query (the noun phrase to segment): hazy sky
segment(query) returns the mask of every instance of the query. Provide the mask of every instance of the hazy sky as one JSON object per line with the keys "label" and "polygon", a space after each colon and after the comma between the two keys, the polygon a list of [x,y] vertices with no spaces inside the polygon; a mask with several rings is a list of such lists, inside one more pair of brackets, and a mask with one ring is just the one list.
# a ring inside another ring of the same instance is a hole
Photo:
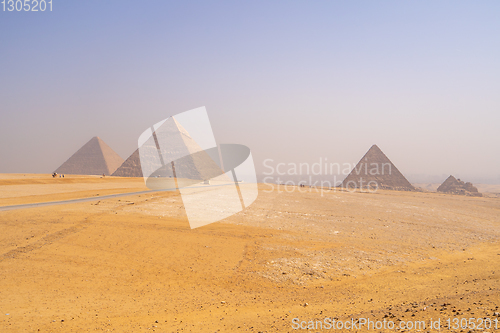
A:
{"label": "hazy sky", "polygon": [[148,127],[171,115],[205,105],[218,143],[240,143],[251,147],[257,170],[262,171],[262,160],[270,158],[278,162],[315,162],[322,158],[341,163],[358,161],[372,144],[377,144],[404,174],[454,175],[479,179],[500,180],[500,1],[282,1],[71,1],[53,0],[53,12],[0,12],[0,172],[52,172],[93,136],[99,136],[125,159],[137,148],[137,137]]}

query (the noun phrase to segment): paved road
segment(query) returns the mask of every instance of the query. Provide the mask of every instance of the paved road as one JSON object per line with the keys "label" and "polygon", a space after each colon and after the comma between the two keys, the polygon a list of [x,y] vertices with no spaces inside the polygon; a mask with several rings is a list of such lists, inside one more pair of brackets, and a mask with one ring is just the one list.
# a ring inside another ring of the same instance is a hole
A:
{"label": "paved road", "polygon": [[18,205],[4,206],[0,206],[0,211],[6,211],[20,209],[33,208],[47,206],[68,204],[85,202],[101,200],[119,197],[143,194],[155,192],[159,192],[161,190],[147,190],[149,191],[132,192],[116,194],[109,195],[97,196],[85,198],[57,201],[46,202],[25,204]]}
{"label": "paved road", "polygon": [[[137,195],[156,192],[172,191],[177,189],[171,188],[173,189],[150,190],[146,191],[124,193],[108,195],[90,197],[86,198],[75,199],[59,201],[44,202],[38,203],[34,203],[17,205],[5,206],[0,206],[0,211],[7,211],[11,210],[32,208],[48,206],[68,204],[85,202],[101,200],[119,197],[126,196]],[[200,188],[215,187],[233,185],[234,183],[228,184],[194,186],[189,187],[191,188]]]}

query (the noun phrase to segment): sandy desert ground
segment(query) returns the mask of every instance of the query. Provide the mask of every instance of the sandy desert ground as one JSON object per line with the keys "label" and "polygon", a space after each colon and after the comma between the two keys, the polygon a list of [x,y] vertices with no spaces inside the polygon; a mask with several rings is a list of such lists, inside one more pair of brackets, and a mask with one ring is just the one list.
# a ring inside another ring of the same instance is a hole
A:
{"label": "sandy desert ground", "polygon": [[[494,324],[500,317],[500,199],[494,196],[478,198],[425,192],[379,191],[375,193],[348,192],[337,190],[322,193],[310,188],[274,187],[260,185],[259,198],[248,209],[223,221],[191,230],[178,192],[159,192],[87,202],[0,212],[0,332],[88,332],[92,331],[137,332],[294,332],[293,319],[299,318],[298,322],[320,321],[327,317],[343,321],[362,318],[378,321],[402,322],[440,320],[441,331],[466,332],[472,331],[493,332],[497,330],[446,329],[446,319],[489,318]],[[53,179],[48,175],[0,175],[0,206],[88,197],[147,190],[141,179],[71,176]],[[407,332],[438,332],[428,327]],[[372,330],[379,332],[404,331],[397,328]]]}

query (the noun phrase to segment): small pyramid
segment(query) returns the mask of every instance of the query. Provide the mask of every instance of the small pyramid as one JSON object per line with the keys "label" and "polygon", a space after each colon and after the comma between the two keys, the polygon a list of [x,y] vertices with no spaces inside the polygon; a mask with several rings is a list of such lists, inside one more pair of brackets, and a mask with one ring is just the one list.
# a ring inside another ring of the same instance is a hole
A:
{"label": "small pyramid", "polygon": [[472,183],[468,182],[464,182],[459,179],[456,179],[454,176],[450,175],[437,189],[438,192],[450,193],[454,194],[470,196],[476,196],[481,197],[482,195],[478,190]]}
{"label": "small pyramid", "polygon": [[408,191],[414,191],[415,189],[411,184],[380,149],[377,145],[373,145],[344,180],[341,186],[345,188],[374,188],[395,190]]}
{"label": "small pyramid", "polygon": [[62,174],[98,175],[110,175],[123,163],[123,159],[98,137],[94,137],[89,141],[75,153],[54,172]]}
{"label": "small pyramid", "polygon": [[448,192],[451,188],[456,186],[459,184],[457,179],[454,176],[450,175],[437,189],[438,192]]}

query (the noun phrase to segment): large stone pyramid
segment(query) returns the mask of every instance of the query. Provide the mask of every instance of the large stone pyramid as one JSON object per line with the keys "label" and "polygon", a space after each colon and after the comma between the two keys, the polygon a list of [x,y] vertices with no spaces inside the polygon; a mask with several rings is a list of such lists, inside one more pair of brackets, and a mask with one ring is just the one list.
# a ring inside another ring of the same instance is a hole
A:
{"label": "large stone pyramid", "polygon": [[373,145],[344,180],[341,187],[348,188],[374,188],[395,190],[408,191],[414,191],[415,189],[411,184],[380,149],[377,145]]}
{"label": "large stone pyramid", "polygon": [[123,159],[98,137],[94,137],[89,141],[75,153],[54,172],[62,174],[98,175],[110,175],[123,163]]}
{"label": "large stone pyramid", "polygon": [[201,181],[210,179],[223,173],[220,167],[213,157],[209,156],[195,141],[190,135],[174,117],[166,119],[155,131],[153,135],[122,164],[113,174],[113,176],[130,177],[144,177],[143,168],[147,176],[154,177],[177,177],[178,179],[191,180],[195,183]]}
{"label": "large stone pyramid", "polygon": [[472,183],[468,182],[464,182],[459,179],[456,179],[454,176],[450,175],[437,189],[438,192],[442,192],[470,196],[476,196],[481,197],[482,195],[478,190]]}

